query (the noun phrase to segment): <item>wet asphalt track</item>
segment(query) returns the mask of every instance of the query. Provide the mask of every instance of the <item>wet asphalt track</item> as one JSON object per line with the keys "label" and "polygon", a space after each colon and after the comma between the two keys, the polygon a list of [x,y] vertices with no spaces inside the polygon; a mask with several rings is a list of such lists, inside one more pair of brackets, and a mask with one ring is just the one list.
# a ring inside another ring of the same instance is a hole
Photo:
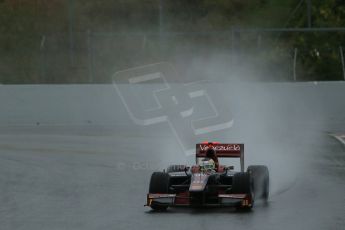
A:
{"label": "wet asphalt track", "polygon": [[[325,101],[321,101],[313,95],[306,93],[305,103],[310,113],[327,110],[322,118],[316,116],[311,120],[308,112],[301,114],[293,113],[300,118],[293,127],[289,121],[289,129],[283,124],[287,121],[270,117],[268,123],[265,117],[252,113],[235,120],[239,125],[232,128],[234,140],[242,138],[247,145],[246,158],[247,162],[269,164],[271,176],[271,197],[267,205],[258,203],[251,213],[239,213],[231,209],[205,209],[197,210],[182,208],[173,208],[164,213],[156,213],[143,206],[148,187],[149,177],[153,170],[162,170],[168,163],[186,161],[182,154],[174,155],[176,146],[173,135],[162,125],[151,127],[137,127],[132,125],[123,117],[124,111],[106,111],[118,115],[117,119],[124,121],[122,125],[76,124],[78,125],[47,124],[33,125],[28,122],[31,118],[25,117],[22,124],[6,124],[6,116],[2,114],[2,125],[0,131],[0,230],[26,229],[24,230],[49,229],[210,229],[214,228],[239,229],[345,229],[345,146],[326,132],[345,132],[345,105],[342,101],[332,104],[334,97],[345,96],[345,90],[333,90],[327,91],[318,89]],[[268,136],[254,130],[256,122],[266,122]],[[291,102],[280,91],[272,105]],[[16,109],[2,110],[14,114]],[[301,102],[294,104],[303,110]],[[247,105],[246,112],[252,107]],[[256,156],[252,152],[261,152]],[[319,110],[316,105],[324,108]]]}

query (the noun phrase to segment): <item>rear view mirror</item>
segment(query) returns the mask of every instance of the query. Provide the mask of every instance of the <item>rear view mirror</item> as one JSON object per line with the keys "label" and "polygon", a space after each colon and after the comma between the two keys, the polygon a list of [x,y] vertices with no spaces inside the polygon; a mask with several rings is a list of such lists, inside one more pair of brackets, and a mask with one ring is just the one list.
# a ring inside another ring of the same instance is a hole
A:
{"label": "rear view mirror", "polygon": [[234,166],[228,166],[224,168],[226,169],[224,170],[234,170]]}

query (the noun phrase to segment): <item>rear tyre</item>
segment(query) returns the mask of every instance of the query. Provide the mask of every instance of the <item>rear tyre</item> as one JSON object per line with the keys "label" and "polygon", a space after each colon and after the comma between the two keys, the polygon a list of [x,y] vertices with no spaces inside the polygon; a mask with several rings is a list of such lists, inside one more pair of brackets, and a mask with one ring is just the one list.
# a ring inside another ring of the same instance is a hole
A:
{"label": "rear tyre", "polygon": [[167,173],[174,172],[183,172],[185,170],[186,166],[187,165],[172,165],[168,166],[168,167],[166,171]]}
{"label": "rear tyre", "polygon": [[233,182],[232,186],[231,193],[236,194],[246,194],[250,196],[251,197],[252,205],[243,207],[242,205],[236,208],[239,210],[242,210],[247,211],[251,210],[254,204],[252,188],[252,184],[251,177],[249,173],[241,172],[240,173],[236,173],[233,177]]}
{"label": "rear tyre", "polygon": [[[166,194],[169,192],[169,174],[164,172],[154,172],[151,176],[149,188],[149,193],[153,193]],[[151,207],[153,210],[162,211],[166,210],[168,207],[168,206],[153,204],[152,203]]]}
{"label": "rear tyre", "polygon": [[262,199],[267,202],[269,195],[269,172],[267,166],[261,165],[253,165],[248,167],[247,171],[251,176],[253,181],[253,185],[254,195],[255,199]]}

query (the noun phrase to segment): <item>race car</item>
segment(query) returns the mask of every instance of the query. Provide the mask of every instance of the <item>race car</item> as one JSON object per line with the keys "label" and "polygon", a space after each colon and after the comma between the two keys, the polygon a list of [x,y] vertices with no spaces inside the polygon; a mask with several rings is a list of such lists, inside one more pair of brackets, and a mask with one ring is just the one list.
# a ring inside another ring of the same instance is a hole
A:
{"label": "race car", "polygon": [[[206,206],[235,207],[238,209],[251,210],[255,201],[261,199],[267,202],[269,195],[269,172],[267,167],[263,165],[251,165],[244,172],[244,144],[225,144],[213,142],[196,144],[196,164],[190,167],[185,165],[170,165],[167,169],[160,172],[154,172],[151,176],[147,198],[146,206],[150,207],[154,210],[162,211],[174,206],[182,206],[201,207]],[[241,171],[236,173],[233,166],[229,166],[218,164],[218,158],[239,158]],[[214,154],[210,158],[209,154]]]}

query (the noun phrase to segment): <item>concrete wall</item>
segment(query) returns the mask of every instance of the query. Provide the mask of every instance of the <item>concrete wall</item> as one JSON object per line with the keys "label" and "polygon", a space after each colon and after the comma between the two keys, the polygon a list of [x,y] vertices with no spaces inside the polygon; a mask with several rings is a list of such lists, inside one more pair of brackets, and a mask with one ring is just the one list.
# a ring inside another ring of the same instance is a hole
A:
{"label": "concrete wall", "polygon": [[[115,89],[112,85],[1,85],[0,90],[0,103],[1,107],[0,118],[0,125],[34,125],[38,122],[42,125],[74,125],[95,124],[128,125],[132,124],[127,112]],[[212,99],[217,100],[221,98],[230,103],[223,106],[233,106],[232,110],[235,115],[244,118],[249,114],[257,113],[263,115],[273,114],[277,116],[291,114],[294,119],[299,118],[305,120],[325,120],[336,122],[345,122],[345,82],[326,82],[324,83],[242,83],[210,84],[217,92],[213,93]]]}

